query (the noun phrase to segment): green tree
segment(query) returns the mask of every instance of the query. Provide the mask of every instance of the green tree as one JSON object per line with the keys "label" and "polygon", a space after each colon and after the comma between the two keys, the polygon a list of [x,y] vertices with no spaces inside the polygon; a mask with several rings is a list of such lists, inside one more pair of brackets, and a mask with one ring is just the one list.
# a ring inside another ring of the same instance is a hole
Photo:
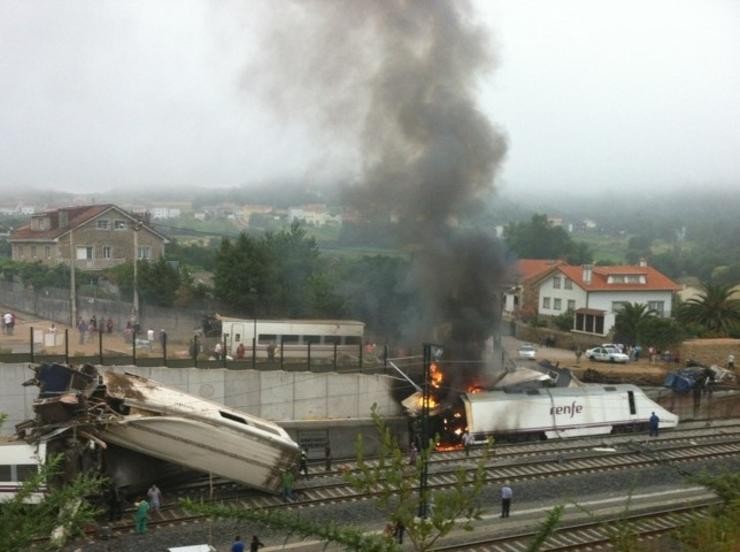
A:
{"label": "green tree", "polygon": [[707,336],[718,337],[725,337],[737,334],[740,323],[740,299],[733,297],[733,287],[729,285],[716,285],[704,282],[702,291],[698,297],[692,298],[683,303],[678,312],[678,319],[684,322],[697,324],[703,328]]}
{"label": "green tree", "polygon": [[561,227],[550,224],[544,214],[532,215],[531,221],[512,223],[506,226],[505,233],[505,240],[509,248],[521,258],[546,259],[555,259],[566,258],[570,264],[581,264],[590,262],[591,254],[586,244],[573,241],[567,231]]}
{"label": "green tree", "polygon": [[567,311],[557,316],[553,317],[552,322],[555,327],[559,330],[567,332],[573,329],[574,325],[574,310],[568,309]]}
{"label": "green tree", "polygon": [[182,282],[180,271],[163,257],[160,257],[156,260],[144,261],[140,261],[138,265],[138,284],[141,297],[146,304],[162,306],[172,306]]}
{"label": "green tree", "polygon": [[645,304],[637,303],[628,303],[623,305],[616,317],[615,324],[615,339],[629,345],[643,344],[642,335],[643,330],[650,320],[657,317],[657,313]]}
{"label": "green tree", "polygon": [[271,288],[270,283],[270,277],[273,270],[271,263],[272,259],[262,242],[243,233],[234,241],[224,238],[216,258],[214,280],[214,293],[217,298],[237,311],[246,312],[252,314],[257,313],[260,301],[264,302]]}
{"label": "green tree", "polygon": [[661,350],[670,349],[679,344],[688,337],[687,329],[686,325],[678,323],[675,319],[654,317],[644,319],[640,327],[640,340],[639,344],[643,346],[653,346]]}

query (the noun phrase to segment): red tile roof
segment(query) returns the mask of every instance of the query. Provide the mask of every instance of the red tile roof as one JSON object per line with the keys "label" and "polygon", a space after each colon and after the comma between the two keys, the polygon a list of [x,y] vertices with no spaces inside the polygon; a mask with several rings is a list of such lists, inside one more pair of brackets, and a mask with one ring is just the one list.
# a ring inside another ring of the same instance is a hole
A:
{"label": "red tile roof", "polygon": [[[583,280],[583,266],[562,265],[556,268],[568,277],[578,286],[587,291],[678,291],[682,287],[654,268],[649,266],[628,265],[606,266],[593,266],[591,284],[586,284]],[[606,283],[609,275],[628,275],[646,275],[646,283]]]}
{"label": "red tile roof", "polygon": [[520,282],[536,278],[544,274],[557,266],[565,264],[564,261],[557,260],[537,259],[521,259],[516,262],[515,270],[517,274],[517,281]]}

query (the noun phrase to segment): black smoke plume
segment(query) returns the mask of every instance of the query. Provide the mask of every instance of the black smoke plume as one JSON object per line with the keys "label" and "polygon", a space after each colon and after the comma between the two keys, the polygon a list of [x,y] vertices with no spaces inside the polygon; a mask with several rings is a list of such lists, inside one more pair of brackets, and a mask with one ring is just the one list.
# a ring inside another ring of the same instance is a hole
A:
{"label": "black smoke plume", "polygon": [[320,123],[328,149],[356,152],[358,182],[348,188],[347,200],[365,221],[385,220],[397,227],[400,241],[413,247],[412,285],[421,299],[416,320],[409,320],[410,338],[442,341],[455,359],[480,360],[484,341],[492,335],[500,312],[499,298],[504,266],[498,244],[485,234],[465,228],[466,215],[478,206],[481,197],[492,192],[496,173],[507,149],[504,137],[477,107],[477,80],[496,65],[487,29],[476,20],[469,2],[458,0],[303,0],[293,3],[277,3],[274,24],[262,41],[262,62],[249,73],[250,84],[262,92],[285,117],[297,117]]}

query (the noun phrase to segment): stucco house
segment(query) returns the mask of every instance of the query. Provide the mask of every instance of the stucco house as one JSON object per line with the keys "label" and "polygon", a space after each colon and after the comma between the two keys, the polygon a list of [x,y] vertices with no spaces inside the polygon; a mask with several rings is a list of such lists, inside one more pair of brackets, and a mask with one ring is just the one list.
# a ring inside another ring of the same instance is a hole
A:
{"label": "stucco house", "polygon": [[11,232],[10,239],[12,260],[31,262],[38,261],[50,265],[61,263],[69,264],[72,258],[77,268],[88,270],[102,270],[131,260],[136,256],[140,260],[157,258],[163,254],[167,238],[147,223],[113,204],[104,204],[61,208],[33,214],[29,223]]}
{"label": "stucco house", "polygon": [[674,294],[682,287],[642,260],[639,265],[594,266],[588,265],[578,266],[559,264],[538,277],[536,284],[539,299],[537,312],[541,315],[557,316],[570,310],[574,312],[574,320],[573,331],[602,336],[607,335],[614,325],[616,315],[624,304],[629,303],[645,304],[663,317],[669,317],[672,311]]}
{"label": "stucco house", "polygon": [[528,311],[532,314],[537,313],[538,301],[538,289],[536,285],[539,281],[540,277],[548,273],[555,267],[567,263],[559,260],[535,259],[519,259],[512,266],[508,277],[509,283],[503,293],[503,307],[505,313],[512,314]]}

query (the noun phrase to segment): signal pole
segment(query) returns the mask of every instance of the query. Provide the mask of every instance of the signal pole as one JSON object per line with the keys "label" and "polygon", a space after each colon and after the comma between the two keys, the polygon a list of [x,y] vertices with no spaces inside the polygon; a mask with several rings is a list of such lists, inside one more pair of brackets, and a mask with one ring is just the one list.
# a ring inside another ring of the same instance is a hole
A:
{"label": "signal pole", "polygon": [[442,346],[426,343],[423,346],[423,372],[422,405],[421,448],[422,462],[420,474],[419,493],[420,498],[418,516],[423,519],[427,518],[428,514],[428,465],[429,457],[431,453],[429,424],[430,406],[430,378],[431,364],[433,360],[439,360],[443,353]]}

